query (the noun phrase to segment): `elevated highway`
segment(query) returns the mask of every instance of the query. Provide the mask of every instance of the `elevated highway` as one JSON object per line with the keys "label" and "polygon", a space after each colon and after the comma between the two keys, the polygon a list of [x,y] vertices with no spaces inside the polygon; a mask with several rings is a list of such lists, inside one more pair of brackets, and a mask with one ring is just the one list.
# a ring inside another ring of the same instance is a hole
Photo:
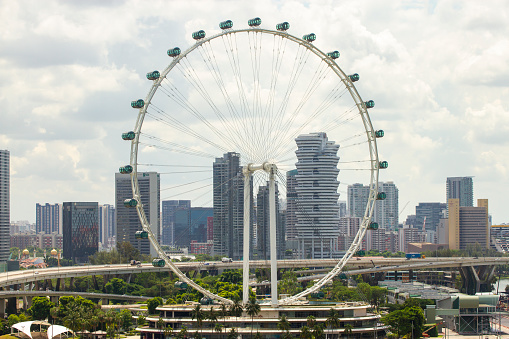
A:
{"label": "elevated highway", "polygon": [[[456,258],[446,257],[419,259],[364,257],[357,257],[349,261],[346,273],[355,274],[372,273],[376,272],[424,269],[473,267],[486,266],[504,265],[509,263],[509,257],[487,257],[475,258],[460,257]],[[123,264],[115,265],[95,265],[63,267],[27,270],[0,273],[0,288],[18,284],[22,284],[53,279],[100,275],[110,276],[141,273],[142,272],[167,272],[171,270],[167,267],[154,267],[150,264],[143,264],[139,267]],[[306,260],[278,260],[278,269],[293,269],[312,268],[325,270],[332,267],[337,263],[336,259],[310,259]],[[180,262],[175,265],[184,272],[210,270],[242,269],[242,261],[235,261],[230,263],[216,262]],[[270,261],[251,261],[250,268],[270,268]],[[318,273],[312,269],[310,273]]]}

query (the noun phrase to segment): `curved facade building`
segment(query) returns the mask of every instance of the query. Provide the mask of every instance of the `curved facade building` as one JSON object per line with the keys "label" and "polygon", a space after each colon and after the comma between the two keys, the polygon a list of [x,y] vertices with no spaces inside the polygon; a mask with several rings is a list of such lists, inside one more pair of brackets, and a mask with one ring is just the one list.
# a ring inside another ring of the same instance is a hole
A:
{"label": "curved facade building", "polygon": [[298,250],[300,258],[333,258],[337,252],[339,231],[338,201],[339,195],[337,191],[339,183],[337,179],[339,172],[337,165],[339,160],[337,154],[339,147],[334,141],[329,141],[325,132],[300,135],[295,139],[298,147],[296,153],[298,161],[296,164],[297,170],[296,180],[297,184],[295,188],[297,196],[296,202],[297,208],[296,214],[297,218],[296,228],[298,236]]}

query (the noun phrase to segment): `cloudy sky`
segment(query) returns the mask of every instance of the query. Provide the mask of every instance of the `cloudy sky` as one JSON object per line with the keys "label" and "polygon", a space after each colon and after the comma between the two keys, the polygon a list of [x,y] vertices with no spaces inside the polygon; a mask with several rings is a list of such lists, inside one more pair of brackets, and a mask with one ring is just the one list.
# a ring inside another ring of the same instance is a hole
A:
{"label": "cloudy sky", "polygon": [[129,104],[132,99],[144,97],[150,87],[145,78],[146,71],[163,68],[170,63],[165,51],[172,46],[192,46],[191,33],[197,29],[216,30],[219,22],[229,18],[239,27],[257,15],[269,29],[283,20],[291,23],[291,34],[317,33],[316,46],[327,51],[333,48],[341,51],[341,67],[347,71],[360,73],[363,79],[356,85],[363,98],[376,100],[376,108],[369,112],[375,128],[385,130],[386,136],[379,145],[380,157],[389,161],[390,167],[381,174],[381,181],[394,181],[399,189],[401,220],[414,213],[418,202],[445,202],[445,181],[447,176],[474,176],[474,199],[488,198],[494,223],[509,222],[509,211],[504,193],[509,187],[509,67],[509,6],[506,1],[270,1],[129,1],[85,0],[65,1],[0,1],[0,148],[11,151],[11,220],[28,220],[35,223],[35,204],[68,201],[98,201],[102,203],[114,203],[114,173],[129,160],[129,147],[120,138],[121,133],[133,128],[136,116]]}

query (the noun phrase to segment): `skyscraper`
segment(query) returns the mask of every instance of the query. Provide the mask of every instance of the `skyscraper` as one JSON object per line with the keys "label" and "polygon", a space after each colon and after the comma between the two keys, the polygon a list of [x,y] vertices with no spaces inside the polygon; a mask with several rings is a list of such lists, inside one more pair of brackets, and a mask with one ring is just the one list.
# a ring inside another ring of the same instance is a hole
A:
{"label": "skyscraper", "polygon": [[444,217],[445,210],[447,209],[447,203],[432,202],[434,203],[420,203],[416,208],[416,212],[415,219],[416,217],[415,227],[422,230],[423,228],[424,220],[426,217],[425,226],[425,231],[436,231],[439,225],[440,219]]}
{"label": "skyscraper", "polygon": [[377,200],[375,203],[375,209],[373,215],[373,221],[378,223],[380,228],[384,228],[390,230],[394,230],[398,228],[399,220],[399,191],[396,186],[393,182],[378,182],[378,192],[383,192],[386,194],[386,198],[383,200]]}
{"label": "skyscraper", "polygon": [[348,211],[348,215],[352,217],[363,218],[365,213],[370,191],[369,186],[365,186],[360,183],[356,183],[352,185],[348,185],[347,191]]}
{"label": "skyscraper", "polygon": [[297,208],[297,194],[295,189],[297,185],[296,175],[298,174],[297,168],[286,173],[287,184],[286,191],[287,206],[286,207],[286,240],[288,241],[297,239],[297,230],[296,226],[297,222],[297,218],[296,214]]}
{"label": "skyscraper", "polygon": [[460,206],[459,199],[448,199],[448,209],[449,213],[448,218],[448,233],[449,249],[465,249],[469,245],[478,244],[488,249],[490,245],[488,214],[488,199],[478,199],[477,207],[464,207]]}
{"label": "skyscraper", "polygon": [[195,241],[199,243],[207,243],[207,218],[213,216],[213,208],[205,207],[193,207],[186,209],[181,208],[175,211],[174,216],[174,245],[178,247],[190,247],[191,241]]}
{"label": "skyscraper", "polygon": [[47,203],[43,205],[36,203],[36,234],[50,234],[55,232],[62,233],[62,205],[57,203],[55,204],[51,204]]}
{"label": "skyscraper", "polygon": [[115,206],[108,204],[99,205],[98,214],[99,212],[99,242],[101,243],[102,249],[109,250],[116,246],[116,244],[112,243],[112,240],[115,235]]}
{"label": "skyscraper", "polygon": [[298,173],[296,177],[297,185],[295,189],[297,194],[297,216],[298,250],[300,258],[331,258],[337,253],[339,232],[338,201],[339,195],[337,191],[339,183],[337,179],[339,172],[337,166],[339,159],[337,155],[339,147],[334,141],[328,140],[326,133],[320,132],[301,135],[296,138],[297,148],[297,161],[296,165]]}
{"label": "skyscraper", "polygon": [[10,171],[10,158],[9,151],[5,150],[0,150],[0,262],[6,261],[9,255],[10,245]]}
{"label": "skyscraper", "polygon": [[459,207],[473,207],[473,182],[472,177],[448,177],[446,181],[446,201],[449,201],[449,199],[459,199]]}
{"label": "skyscraper", "polygon": [[[271,258],[270,251],[270,212],[269,214],[270,207],[269,202],[270,198],[269,193],[269,184],[267,181],[267,185],[259,187],[257,197],[257,209],[256,213],[257,227],[257,247],[256,251],[257,255],[257,259],[264,260],[268,260]],[[285,236],[284,221],[280,211],[280,207],[278,186],[276,182],[275,189],[276,213],[276,229],[277,259],[283,259],[285,250]]]}
{"label": "skyscraper", "polygon": [[[240,153],[230,152],[220,158],[216,158],[213,164],[213,236],[214,240],[213,251],[214,255],[223,255],[238,260],[242,258],[243,254],[243,233],[244,193],[244,178],[240,164]],[[253,217],[251,218],[250,225],[251,235],[250,239],[254,239],[252,223]],[[253,206],[251,194],[251,202],[250,206]],[[252,191],[252,179],[251,181],[251,193]],[[250,250],[253,247],[251,242]],[[253,216],[253,212],[249,214]]]}
{"label": "skyscraper", "polygon": [[174,227],[174,223],[175,221],[174,216],[176,211],[182,209],[191,209],[191,200],[166,200],[162,202],[162,239],[161,243],[165,245],[174,245],[175,240]]}
{"label": "skyscraper", "polygon": [[73,263],[83,263],[88,261],[88,256],[92,255],[98,251],[99,234],[98,221],[98,202],[63,202],[63,256],[68,259],[72,259]]}
{"label": "skyscraper", "polygon": [[[131,199],[133,195],[130,175],[117,173],[115,175],[115,185],[116,199],[115,203],[116,223],[116,237],[117,243],[125,242],[129,242],[143,254],[149,254],[154,257],[158,256],[156,250],[152,247],[147,239],[135,239],[135,232],[141,230],[142,228],[136,209],[124,207],[124,199]],[[160,237],[160,178],[158,173],[154,172],[138,172],[137,176],[139,187],[141,203],[152,232],[158,241]]]}

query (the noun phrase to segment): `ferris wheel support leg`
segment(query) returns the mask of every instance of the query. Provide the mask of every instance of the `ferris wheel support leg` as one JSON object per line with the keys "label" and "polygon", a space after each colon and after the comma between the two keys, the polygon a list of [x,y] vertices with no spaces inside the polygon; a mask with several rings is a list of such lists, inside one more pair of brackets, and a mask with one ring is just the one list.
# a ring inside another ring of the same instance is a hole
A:
{"label": "ferris wheel support leg", "polygon": [[277,260],[276,227],[276,210],[275,187],[275,182],[274,173],[276,169],[275,165],[271,166],[269,181],[269,199],[270,237],[270,248],[271,270],[271,303],[273,307],[278,307],[278,301],[277,278]]}
{"label": "ferris wheel support leg", "polygon": [[250,198],[251,194],[250,187],[250,182],[251,172],[247,169],[244,173],[244,207],[243,244],[243,304],[246,305],[249,299],[249,268],[250,236]]}

